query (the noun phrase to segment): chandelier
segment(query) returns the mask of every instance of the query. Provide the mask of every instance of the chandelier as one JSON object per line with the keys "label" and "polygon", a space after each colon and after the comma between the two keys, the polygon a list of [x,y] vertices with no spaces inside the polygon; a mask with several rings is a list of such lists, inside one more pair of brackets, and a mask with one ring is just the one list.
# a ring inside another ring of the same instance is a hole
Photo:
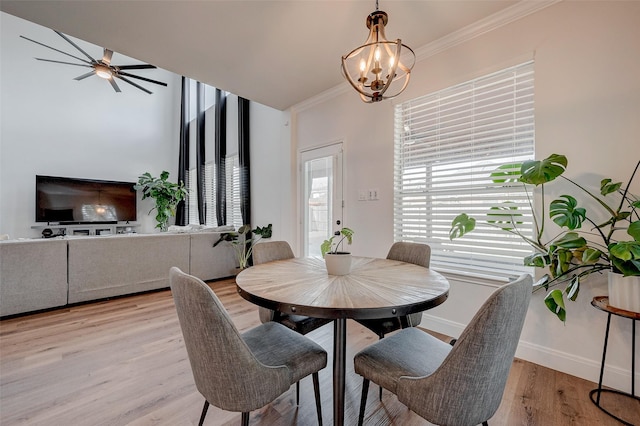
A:
{"label": "chandelier", "polygon": [[400,94],[408,85],[411,71],[415,63],[415,54],[412,49],[402,43],[400,39],[390,41],[386,39],[384,28],[388,21],[388,15],[383,11],[378,10],[378,0],[376,0],[376,10],[369,15],[366,20],[367,27],[370,31],[367,39],[363,45],[356,48],[342,58],[342,71],[344,76],[353,88],[359,93],[362,100],[368,103],[378,102],[384,99],[390,99]]}

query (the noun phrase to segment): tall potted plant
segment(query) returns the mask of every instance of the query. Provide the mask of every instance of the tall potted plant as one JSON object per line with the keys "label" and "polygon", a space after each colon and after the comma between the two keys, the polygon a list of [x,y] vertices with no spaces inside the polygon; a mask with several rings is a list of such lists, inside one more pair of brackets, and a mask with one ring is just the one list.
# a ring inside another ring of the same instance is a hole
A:
{"label": "tall potted plant", "polygon": [[222,233],[219,239],[213,245],[214,248],[221,242],[226,241],[232,244],[238,261],[238,267],[241,271],[251,265],[249,265],[254,245],[258,243],[262,238],[267,239],[272,237],[272,223],[264,227],[257,227],[252,230],[250,224],[244,224],[235,232],[228,232]]}
{"label": "tall potted plant", "polygon": [[[547,307],[562,321],[566,320],[565,297],[573,302],[577,299],[581,283],[589,274],[609,272],[610,305],[624,309],[640,311],[640,218],[639,214],[640,200],[628,190],[640,166],[639,160],[626,185],[605,178],[601,181],[599,195],[564,175],[568,162],[564,155],[553,154],[544,160],[502,165],[491,174],[494,184],[522,184],[527,193],[533,217],[535,236],[524,235],[519,228],[522,215],[512,202],[494,207],[487,214],[487,224],[520,237],[534,249],[534,253],[524,259],[524,265],[550,269],[534,286],[549,291],[544,300]],[[607,217],[604,221],[595,219],[570,195],[561,195],[548,204],[548,217],[561,228],[561,233],[548,240],[543,240],[547,207],[545,196],[545,185],[559,178],[567,181],[596,203]],[[450,239],[459,238],[475,229],[476,220],[463,212],[453,220],[450,232]],[[542,210],[536,213],[531,201],[530,190],[531,186],[539,187],[542,201]],[[621,286],[630,286],[631,298],[618,298],[617,293]],[[615,285],[618,275],[628,282],[621,285]],[[564,291],[555,287],[565,283]],[[634,301],[637,305],[626,304]]]}
{"label": "tall potted plant", "polygon": [[[345,238],[349,246],[352,242],[354,231],[349,228],[343,227],[337,234],[324,241],[321,245],[321,252],[326,264],[327,272],[331,275],[345,275],[349,273],[351,268],[351,253],[337,250],[344,242]],[[337,243],[333,241],[336,236],[341,236]]]}
{"label": "tall potted plant", "polygon": [[188,195],[188,191],[185,187],[183,182],[173,183],[168,181],[169,176],[169,172],[163,171],[158,179],[147,172],[140,176],[138,182],[134,187],[137,190],[141,190],[143,195],[141,199],[152,198],[155,200],[155,206],[149,211],[149,215],[155,208],[156,212],[156,218],[157,223],[156,227],[163,231],[167,231],[169,218],[175,215],[177,204]]}

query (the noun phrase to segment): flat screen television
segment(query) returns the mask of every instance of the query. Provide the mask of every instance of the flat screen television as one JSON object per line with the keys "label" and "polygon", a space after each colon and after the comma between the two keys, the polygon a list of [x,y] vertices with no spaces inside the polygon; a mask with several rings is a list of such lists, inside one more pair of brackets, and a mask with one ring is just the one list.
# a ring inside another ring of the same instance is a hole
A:
{"label": "flat screen television", "polygon": [[137,220],[137,197],[133,182],[125,182],[46,176],[36,175],[36,222],[56,222],[63,224],[116,223]]}

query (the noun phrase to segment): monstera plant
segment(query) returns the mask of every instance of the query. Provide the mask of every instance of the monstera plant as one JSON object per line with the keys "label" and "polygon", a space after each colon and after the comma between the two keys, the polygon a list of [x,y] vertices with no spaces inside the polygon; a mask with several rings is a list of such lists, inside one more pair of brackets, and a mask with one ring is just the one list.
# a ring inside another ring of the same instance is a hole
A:
{"label": "monstera plant", "polygon": [[[569,161],[564,155],[553,154],[541,161],[536,160],[501,165],[490,176],[496,184],[522,184],[527,192],[532,213],[535,235],[527,235],[520,231],[522,214],[513,202],[493,207],[487,215],[487,225],[499,228],[508,233],[519,236],[533,248],[534,252],[524,259],[524,265],[549,269],[533,288],[549,290],[544,300],[547,307],[562,321],[566,320],[565,298],[572,301],[577,299],[582,281],[591,274],[610,271],[628,276],[640,276],[640,200],[628,190],[640,166],[639,160],[626,184],[606,179],[601,180],[599,195],[564,175]],[[593,216],[571,195],[561,195],[547,205],[544,186],[557,179],[562,179],[570,183],[585,196],[592,199],[601,210],[597,216]],[[453,220],[450,235],[451,239],[458,238],[474,230],[477,220],[463,212]],[[561,232],[549,240],[544,240],[545,221],[547,217],[561,228]],[[539,187],[541,199],[541,211],[535,211],[531,199],[531,186]],[[601,220],[593,219],[605,215],[607,219]]]}

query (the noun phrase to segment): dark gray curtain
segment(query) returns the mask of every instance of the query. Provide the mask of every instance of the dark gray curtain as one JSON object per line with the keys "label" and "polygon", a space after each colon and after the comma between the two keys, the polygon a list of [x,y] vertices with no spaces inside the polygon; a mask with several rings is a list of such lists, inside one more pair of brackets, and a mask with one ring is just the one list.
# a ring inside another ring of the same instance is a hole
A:
{"label": "dark gray curtain", "polygon": [[226,225],[226,139],[226,94],[219,89],[216,89],[215,96],[215,156],[214,160],[215,164],[216,184],[216,214],[218,226]]}
{"label": "dark gray curtain", "polygon": [[239,138],[238,142],[239,156],[240,180],[240,205],[243,224],[250,224],[251,220],[251,208],[250,201],[251,197],[250,184],[250,157],[249,152],[250,148],[250,101],[238,96],[238,130]]}
{"label": "dark gray curtain", "polygon": [[[190,93],[190,78],[182,77],[181,100],[180,125],[180,138],[178,166],[178,183],[183,181],[186,185],[186,177],[188,173],[189,165],[189,115]],[[186,201],[182,199],[177,206],[176,213],[176,225],[185,226],[188,220],[187,207]]]}
{"label": "dark gray curtain", "polygon": [[197,100],[197,115],[196,160],[197,190],[197,201],[199,222],[201,225],[206,223],[205,196],[205,184],[204,180],[206,155],[205,154],[205,99],[204,86],[201,82],[197,82],[197,88],[196,92]]}

